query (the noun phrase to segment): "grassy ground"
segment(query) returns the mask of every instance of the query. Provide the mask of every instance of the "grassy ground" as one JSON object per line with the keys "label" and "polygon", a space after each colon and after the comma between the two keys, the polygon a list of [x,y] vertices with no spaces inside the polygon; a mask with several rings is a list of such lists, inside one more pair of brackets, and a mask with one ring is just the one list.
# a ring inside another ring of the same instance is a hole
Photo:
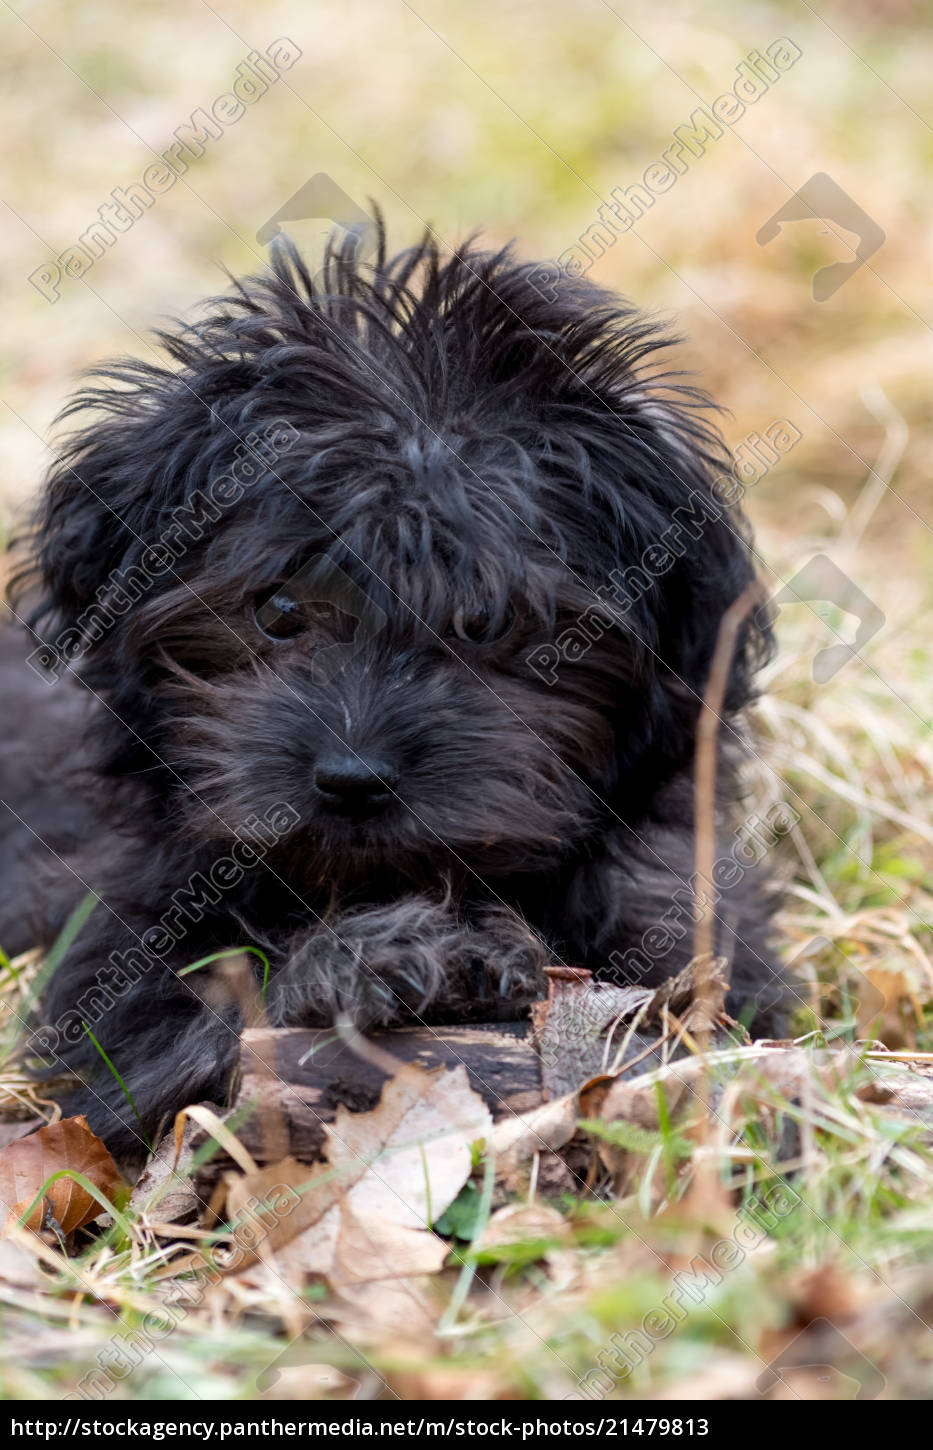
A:
{"label": "grassy ground", "polygon": [[[933,556],[929,511],[928,165],[933,148],[928,7],[905,0],[840,5],[764,0],[757,5],[528,2],[463,8],[447,0],[251,5],[174,0],[162,6],[15,2],[4,11],[0,121],[21,142],[3,177],[6,342],[2,353],[0,518],[8,524],[39,479],[50,422],[80,370],[116,350],[146,354],[145,328],[221,284],[220,264],[239,271],[262,264],[255,231],[312,172],[325,171],[356,201],[377,200],[401,243],[428,221],[450,242],[480,224],[493,242],[517,236],[524,252],[552,258],[576,242],[611,189],[636,183],[698,106],[729,89],[744,56],[788,35],[802,55],[593,266],[592,275],[680,322],[684,361],[731,411],[723,423],[732,447],[786,419],[800,438],[747,492],[764,575],[777,591],[816,554],[828,557],[885,617],[859,657],[822,682],[814,674],[818,652],[856,630],[841,591],[779,610],[780,649],[759,714],[756,800],[788,799],[801,819],[778,853],[789,887],[781,934],[802,982],[798,1024],[853,1042],[871,1030],[891,1048],[933,1050],[933,810],[929,615]],[[555,1397],[574,1392],[581,1375],[610,1395],[755,1394],[755,1378],[806,1324],[828,1320],[855,1349],[834,1348],[837,1380],[799,1370],[792,1394],[846,1394],[872,1364],[890,1396],[928,1393],[932,1293],[929,1128],[886,1118],[854,1090],[878,1069],[853,1062],[851,1079],[802,1103],[735,1103],[717,1119],[714,1186],[680,1161],[671,1181],[651,1143],[635,1188],[595,1203],[582,1195],[526,1221],[522,1250],[487,1254],[457,1315],[449,1312],[460,1268],[351,1301],[309,1289],[303,1307],[263,1275],[232,1275],[180,1320],[113,1395],[251,1397],[278,1345],[306,1326],[309,1364],[288,1370],[296,1393]],[[0,1313],[17,1353],[0,1361],[0,1394],[16,1398],[65,1393],[83,1377],[111,1335],[138,1328],[177,1278],[178,1245],[137,1214],[69,1265],[0,1258]],[[112,189],[136,181],[178,125],[229,87],[239,60],[287,34],[304,55],[85,275],[62,283],[54,306],[27,279],[85,230]],[[776,1168],[790,1173],[801,1202],[633,1368],[618,1342],[669,1294],[672,1272],[734,1230],[740,1206]],[[801,221],[760,247],[754,234],[795,188],[820,171],[830,174],[887,233],[883,247],[826,303],[812,300],[813,272],[852,253],[847,233]],[[320,245],[320,223],[293,228],[310,249]],[[23,980],[3,982],[14,1004]]]}

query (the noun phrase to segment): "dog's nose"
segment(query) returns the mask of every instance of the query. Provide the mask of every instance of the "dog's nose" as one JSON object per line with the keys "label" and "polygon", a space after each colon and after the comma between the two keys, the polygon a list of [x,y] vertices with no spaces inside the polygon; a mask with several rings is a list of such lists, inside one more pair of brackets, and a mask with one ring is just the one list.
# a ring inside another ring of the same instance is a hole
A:
{"label": "dog's nose", "polygon": [[390,801],[392,792],[398,783],[398,772],[386,761],[348,754],[344,756],[329,756],[318,763],[314,773],[314,783],[326,808],[333,813],[358,817],[373,815],[382,810]]}

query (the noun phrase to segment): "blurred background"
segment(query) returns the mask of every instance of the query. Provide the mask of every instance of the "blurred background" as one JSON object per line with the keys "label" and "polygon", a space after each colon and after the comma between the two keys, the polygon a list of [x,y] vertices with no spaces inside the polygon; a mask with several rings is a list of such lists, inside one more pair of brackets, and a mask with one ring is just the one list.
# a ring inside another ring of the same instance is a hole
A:
{"label": "blurred background", "polygon": [[[224,286],[224,273],[262,269],[267,253],[256,234],[313,174],[324,173],[357,208],[382,207],[397,246],[414,241],[427,224],[447,246],[478,230],[493,246],[513,239],[525,256],[576,261],[592,277],[673,322],[684,339],[679,359],[723,406],[722,428],[737,458],[764,576],[775,593],[791,584],[778,618],[781,648],[761,711],[761,793],[785,792],[802,814],[788,848],[794,884],[785,923],[786,947],[826,976],[825,941],[841,944],[859,968],[899,985],[890,1002],[914,1032],[931,991],[931,690],[930,303],[933,30],[930,5],[903,0],[752,0],[748,3],[622,0],[499,0],[464,6],[452,0],[296,0],[258,5],[239,0],[82,0],[14,0],[2,7],[3,289],[0,527],[6,531],[42,477],[53,420],[82,371],[115,352],[149,356],[148,329]],[[184,151],[188,170],[169,188],[157,161],[198,111],[214,113],[208,134]],[[634,224],[614,232],[600,225],[600,207],[624,194],[643,197]],[[288,227],[313,256],[320,254],[329,220],[305,217]],[[857,636],[861,654],[828,673],[819,651]],[[144,209],[132,187],[147,178],[153,190]],[[115,190],[133,213],[112,211]]]}

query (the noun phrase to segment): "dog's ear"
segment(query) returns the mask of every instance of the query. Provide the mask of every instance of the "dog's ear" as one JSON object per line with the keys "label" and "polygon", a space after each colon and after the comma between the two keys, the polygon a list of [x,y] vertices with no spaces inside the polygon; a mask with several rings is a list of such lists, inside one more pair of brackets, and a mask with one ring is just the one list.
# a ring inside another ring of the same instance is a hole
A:
{"label": "dog's ear", "polygon": [[[665,397],[646,403],[629,399],[624,413],[614,406],[611,427],[617,433],[615,450],[604,450],[598,474],[603,517],[611,520],[603,535],[608,554],[595,548],[588,576],[595,588],[608,586],[622,615],[618,641],[627,663],[633,651],[637,659],[635,702],[641,702],[640,727],[632,718],[629,698],[617,726],[617,766],[629,796],[646,760],[664,764],[664,771],[682,768],[692,759],[698,720],[725,614],[756,579],[749,529],[735,498],[737,490],[728,452],[692,411]],[[770,626],[759,605],[752,603],[741,623],[729,667],[722,714],[728,718],[754,698],[754,676],[773,648]],[[646,790],[657,783],[645,777]]]}
{"label": "dog's ear", "polygon": [[[514,269],[499,276],[502,257],[489,262],[494,277],[490,290],[508,304],[504,322],[500,312],[483,353],[485,368],[543,402],[542,430],[548,436],[546,461],[565,488],[568,479],[578,480],[586,499],[587,534],[572,547],[591,589],[609,589],[622,578],[629,623],[654,658],[669,693],[697,703],[705,688],[723,614],[755,578],[750,532],[739,503],[743,488],[732,472],[732,457],[710,419],[714,411],[707,395],[666,362],[680,340],[631,305],[583,278],[555,277],[553,265]],[[736,709],[749,696],[751,675],[770,650],[770,630],[760,611],[752,611],[740,631],[726,705]],[[555,508],[566,520],[560,497],[555,495]]]}
{"label": "dog's ear", "polygon": [[[740,504],[743,487],[732,472],[732,458],[717,434],[693,409],[706,401],[691,392],[686,402],[665,395],[650,413],[645,428],[645,490],[662,509],[665,519],[659,534],[656,526],[643,539],[634,580],[637,587],[646,583],[650,604],[658,625],[658,657],[675,693],[680,690],[695,703],[705,692],[723,618],[730,606],[755,584],[756,572],[751,531]],[[770,625],[759,601],[750,601],[734,650],[725,703],[727,711],[742,707],[752,694],[752,677],[773,648]]]}
{"label": "dog's ear", "polygon": [[68,631],[81,633],[81,655],[92,654],[106,635],[93,624],[97,612],[118,595],[124,575],[137,568],[161,536],[175,509],[197,512],[200,492],[210,473],[213,455],[232,448],[217,425],[210,403],[167,368],[130,362],[106,370],[107,385],[91,385],[76,396],[62,416],[68,421],[80,415],[82,426],[53,450],[55,456],[30,527],[16,539],[16,555],[24,562],[9,587],[14,608],[27,610],[39,636],[47,640]]}
{"label": "dog's ear", "polygon": [[[678,340],[636,310],[583,280],[563,288],[544,310],[552,313],[547,329],[542,314],[536,318],[542,370],[555,374],[562,434],[551,450],[561,450],[581,477],[593,507],[602,516],[601,547],[594,538],[589,547],[590,570],[624,579],[629,621],[652,651],[671,691],[696,700],[705,688],[723,614],[755,578],[751,534],[740,505],[744,488],[733,473],[733,460],[711,418],[714,410],[708,396],[677,371],[669,371],[664,358]],[[770,629],[760,610],[752,610],[742,626],[733,665],[726,707],[737,708],[749,697],[751,675],[771,649]]]}
{"label": "dog's ear", "polygon": [[240,481],[253,482],[271,458],[290,447],[299,434],[287,421],[296,399],[307,399],[307,356],[302,369],[282,367],[271,384],[267,359],[272,344],[306,343],[313,328],[313,283],[291,243],[276,245],[271,274],[234,283],[230,293],[205,300],[202,318],[153,333],[165,362],[119,361],[92,371],[89,382],[60,414],[59,423],[79,426],[59,444],[31,527],[18,538],[18,555],[25,560],[10,589],[14,601],[29,596],[35,624],[67,629],[97,603],[121,572],[136,567],[172,526],[173,511],[182,510],[188,540],[203,527],[204,490],[216,488],[224,506],[237,501],[228,471],[237,468]]}

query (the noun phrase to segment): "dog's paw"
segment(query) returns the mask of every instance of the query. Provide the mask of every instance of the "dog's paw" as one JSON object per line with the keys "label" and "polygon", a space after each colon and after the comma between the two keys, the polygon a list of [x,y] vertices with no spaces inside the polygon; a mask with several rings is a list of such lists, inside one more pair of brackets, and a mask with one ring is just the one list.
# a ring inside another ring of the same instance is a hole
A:
{"label": "dog's paw", "polygon": [[352,911],[294,941],[286,964],[271,978],[266,1008],[275,1025],[329,1026],[342,1014],[363,1029],[395,1022],[517,1016],[540,991],[548,952],[521,919],[505,908],[485,912],[474,924],[463,924],[442,902],[413,896],[387,906]]}

